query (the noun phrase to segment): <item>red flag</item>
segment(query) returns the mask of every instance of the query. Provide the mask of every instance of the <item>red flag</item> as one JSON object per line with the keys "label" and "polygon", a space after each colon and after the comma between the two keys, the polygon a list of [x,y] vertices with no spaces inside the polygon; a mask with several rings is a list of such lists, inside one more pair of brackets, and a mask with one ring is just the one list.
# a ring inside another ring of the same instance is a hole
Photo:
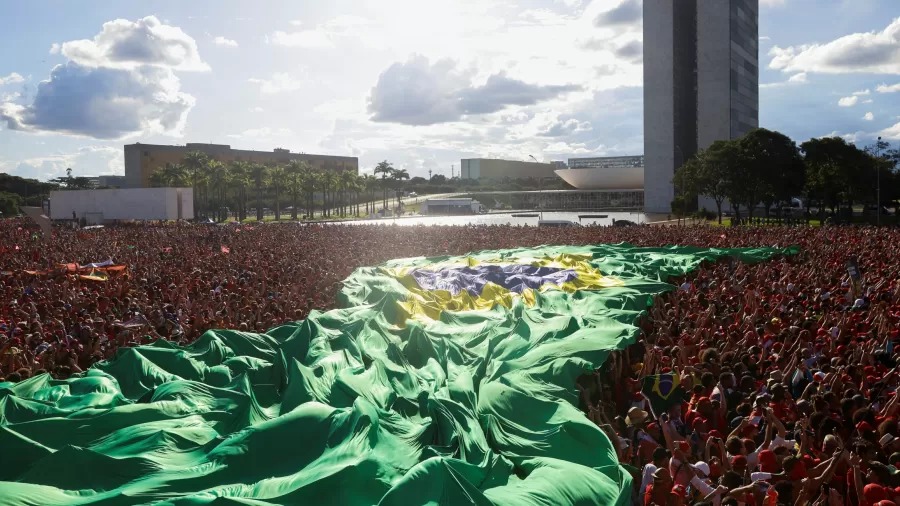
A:
{"label": "red flag", "polygon": [[230,248],[227,248],[229,247],[223,245],[222,247],[221,245],[221,252],[225,254],[231,253],[230,252]]}

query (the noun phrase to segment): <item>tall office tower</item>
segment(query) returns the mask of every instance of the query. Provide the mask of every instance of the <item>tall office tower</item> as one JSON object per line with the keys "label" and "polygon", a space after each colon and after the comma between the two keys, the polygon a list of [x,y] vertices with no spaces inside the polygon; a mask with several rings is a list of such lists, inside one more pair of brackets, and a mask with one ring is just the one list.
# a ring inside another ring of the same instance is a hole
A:
{"label": "tall office tower", "polygon": [[643,0],[644,66],[645,211],[650,212],[668,212],[676,193],[672,183],[674,171],[700,149],[706,148],[714,141],[740,137],[758,126],[758,0]]}

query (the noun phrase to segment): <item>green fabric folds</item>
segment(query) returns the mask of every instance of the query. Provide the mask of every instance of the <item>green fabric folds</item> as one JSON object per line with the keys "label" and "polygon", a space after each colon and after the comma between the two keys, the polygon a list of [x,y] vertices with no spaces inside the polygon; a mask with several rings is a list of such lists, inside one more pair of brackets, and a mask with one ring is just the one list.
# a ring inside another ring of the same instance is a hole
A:
{"label": "green fabric folds", "polygon": [[[44,375],[16,384],[0,383],[0,505],[263,505],[286,504],[380,505],[625,505],[631,497],[631,477],[617,462],[610,440],[577,409],[576,377],[602,364],[610,351],[632,344],[639,333],[634,324],[656,294],[675,289],[664,280],[696,268],[701,262],[731,255],[751,263],[794,251],[777,249],[727,250],[687,248],[641,248],[619,246],[559,247],[480,252],[467,258],[405,259],[355,271],[340,294],[343,309],[313,313],[307,320],[274,328],[265,334],[211,330],[188,348],[165,342],[120,351],[114,360],[102,363],[80,376],[62,382]],[[402,319],[411,291],[396,274],[399,269],[440,269],[477,264],[554,264],[546,272],[555,277],[571,258],[585,260],[574,275],[586,277],[585,265],[617,280],[617,286],[575,291],[545,285],[530,298],[511,289],[506,304],[462,312],[448,307],[435,319]]]}

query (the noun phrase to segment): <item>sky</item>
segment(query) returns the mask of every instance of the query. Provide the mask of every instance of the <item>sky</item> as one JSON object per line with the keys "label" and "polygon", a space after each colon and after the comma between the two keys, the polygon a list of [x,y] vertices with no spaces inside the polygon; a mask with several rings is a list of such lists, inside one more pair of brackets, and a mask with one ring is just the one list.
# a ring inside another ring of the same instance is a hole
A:
{"label": "sky", "polygon": [[[369,172],[383,159],[415,176],[458,173],[460,158],[495,157],[516,160],[565,160],[571,157],[643,154],[642,57],[641,0],[331,0],[327,2],[204,0],[157,0],[153,2],[2,1],[5,23],[0,37],[0,143],[0,172],[43,179],[61,176],[71,167],[76,175],[123,174],[123,145],[131,143],[176,144],[207,142],[268,151],[278,147],[300,152],[359,157],[361,172]],[[895,0],[760,0],[760,126],[784,132],[799,142],[835,134],[861,145],[871,144],[878,135],[900,144],[900,7]]]}

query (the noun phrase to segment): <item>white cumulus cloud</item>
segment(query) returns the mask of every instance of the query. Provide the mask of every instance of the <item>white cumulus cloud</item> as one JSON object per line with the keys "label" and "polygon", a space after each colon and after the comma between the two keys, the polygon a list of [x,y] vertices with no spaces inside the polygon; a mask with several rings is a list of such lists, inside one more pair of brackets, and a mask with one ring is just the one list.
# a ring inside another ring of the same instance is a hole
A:
{"label": "white cumulus cloud", "polygon": [[35,133],[51,132],[102,139],[118,139],[144,134],[182,135],[188,114],[195,104],[194,97],[181,91],[176,70],[207,70],[196,49],[196,42],[179,28],[161,24],[153,15],[133,22],[122,19],[106,22],[95,38],[65,42],[59,46],[59,52],[70,61],[53,67],[48,79],[39,83],[31,103],[21,103],[5,100],[0,104],[0,123],[13,130]]}
{"label": "white cumulus cloud", "polygon": [[897,18],[882,31],[850,34],[823,44],[812,44],[783,48],[775,46],[768,52],[773,58],[768,67],[786,72],[856,73],[900,74],[900,18]]}
{"label": "white cumulus cloud", "polygon": [[0,104],[0,119],[9,129],[31,132],[54,132],[105,139],[118,139],[132,134],[149,132],[173,135],[181,135],[188,113],[195,104],[195,98],[180,91],[180,81],[171,69],[149,66],[131,70],[111,68],[89,68],[73,62],[54,67],[49,79],[38,84],[36,96],[30,105]]}
{"label": "white cumulus cloud", "polygon": [[840,107],[852,107],[856,105],[858,101],[858,96],[851,96],[849,97],[845,97],[840,99],[838,103]]}
{"label": "white cumulus cloud", "polygon": [[6,77],[0,76],[0,86],[11,84],[21,83],[25,81],[24,77],[17,73],[13,72]]}
{"label": "white cumulus cloud", "polygon": [[867,121],[871,121],[874,120],[874,116],[872,112],[868,112],[864,115],[863,119]]}
{"label": "white cumulus cloud", "polygon": [[884,84],[877,86],[876,90],[880,93],[891,93],[900,92],[900,83],[892,85],[888,85]]}
{"label": "white cumulus cloud", "polygon": [[372,121],[413,125],[426,125],[457,121],[465,115],[476,115],[497,112],[509,106],[529,106],[571,92],[582,90],[581,85],[536,85],[512,78],[502,72],[490,75],[482,85],[473,85],[471,72],[458,69],[455,61],[448,59],[440,60],[432,64],[426,56],[414,55],[405,62],[394,63],[382,73],[370,94],[368,107]]}
{"label": "white cumulus cloud", "polygon": [[120,19],[104,23],[102,30],[91,40],[84,39],[66,42],[61,46],[61,53],[71,61],[87,67],[132,68],[148,65],[167,67],[177,70],[198,71],[208,71],[209,67],[200,57],[195,40],[179,28],[161,23],[155,16],[149,16],[133,22],[128,20]]}
{"label": "white cumulus cloud", "polygon": [[900,140],[900,123],[896,123],[896,124],[881,131],[878,135],[879,135],[886,139]]}
{"label": "white cumulus cloud", "polygon": [[219,46],[232,47],[238,47],[238,43],[234,40],[226,38],[222,36],[218,36],[213,39],[213,43]]}
{"label": "white cumulus cloud", "polygon": [[297,90],[309,81],[305,79],[294,78],[289,73],[274,73],[270,79],[250,78],[248,82],[259,85],[262,92],[266,94],[271,94]]}

